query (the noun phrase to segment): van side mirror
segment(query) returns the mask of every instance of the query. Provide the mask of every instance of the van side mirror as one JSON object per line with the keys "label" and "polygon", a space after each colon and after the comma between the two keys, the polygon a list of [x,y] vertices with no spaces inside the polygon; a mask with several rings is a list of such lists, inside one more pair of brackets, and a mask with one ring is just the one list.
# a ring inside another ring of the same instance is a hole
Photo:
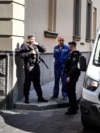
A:
{"label": "van side mirror", "polygon": [[80,70],[85,72],[87,68],[86,61],[86,59],[82,54],[79,59]]}

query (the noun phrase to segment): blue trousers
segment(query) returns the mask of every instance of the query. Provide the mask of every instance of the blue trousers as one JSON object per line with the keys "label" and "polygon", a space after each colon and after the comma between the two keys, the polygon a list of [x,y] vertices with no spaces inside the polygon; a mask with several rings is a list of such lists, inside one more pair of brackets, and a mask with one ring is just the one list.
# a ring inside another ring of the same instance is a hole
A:
{"label": "blue trousers", "polygon": [[62,74],[64,67],[65,66],[59,66],[61,65],[58,66],[54,65],[54,78],[55,80],[54,85],[53,96],[54,96],[58,97],[59,93],[59,85],[61,82],[62,86],[62,91],[61,89],[62,93],[62,96],[65,97],[67,96],[66,87],[66,76],[67,78],[66,74]]}

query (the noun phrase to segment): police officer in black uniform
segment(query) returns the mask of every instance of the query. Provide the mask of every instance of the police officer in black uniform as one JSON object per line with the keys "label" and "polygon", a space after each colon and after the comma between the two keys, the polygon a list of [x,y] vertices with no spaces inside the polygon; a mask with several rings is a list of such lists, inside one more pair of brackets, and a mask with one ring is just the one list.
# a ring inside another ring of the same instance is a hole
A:
{"label": "police officer in black uniform", "polygon": [[76,91],[75,93],[76,89],[76,82],[77,82],[80,75],[80,69],[78,68],[78,64],[79,58],[81,54],[77,49],[76,51],[76,42],[72,41],[73,42],[69,42],[69,47],[71,51],[69,56],[66,61],[65,67],[65,71],[67,75],[67,79],[66,80],[67,84],[67,88],[66,88],[69,101],[69,103],[70,107],[69,107],[67,112],[64,114],[73,114],[77,113],[78,107],[77,101],[76,98]]}
{"label": "police officer in black uniform", "polygon": [[24,85],[23,86],[23,90],[25,98],[25,103],[29,103],[29,92],[31,84],[31,80],[32,81],[36,92],[38,97],[38,102],[48,102],[44,97],[43,99],[42,93],[42,89],[40,83],[40,72],[39,61],[40,63],[39,56],[39,52],[43,52],[42,53],[46,51],[44,47],[40,45],[35,41],[35,37],[32,35],[28,35],[27,40],[27,42],[21,45],[20,52],[21,52],[21,56],[24,60],[25,77]]}

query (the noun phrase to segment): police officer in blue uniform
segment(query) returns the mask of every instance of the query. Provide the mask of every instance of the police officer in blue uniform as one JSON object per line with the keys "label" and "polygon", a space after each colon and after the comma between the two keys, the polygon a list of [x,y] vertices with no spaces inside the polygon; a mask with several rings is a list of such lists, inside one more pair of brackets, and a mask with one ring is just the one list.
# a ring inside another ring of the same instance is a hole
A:
{"label": "police officer in blue uniform", "polygon": [[29,103],[29,92],[31,84],[32,81],[34,86],[34,87],[38,97],[38,102],[48,102],[44,97],[43,99],[42,89],[40,83],[40,70],[39,61],[40,63],[39,56],[39,52],[43,52],[41,53],[45,52],[45,48],[40,45],[35,41],[35,37],[32,35],[28,35],[27,39],[28,39],[26,43],[22,44],[20,49],[21,57],[23,58],[24,62],[25,75],[25,79],[23,89],[25,99],[25,103]]}
{"label": "police officer in blue uniform", "polygon": [[69,42],[69,47],[71,51],[66,61],[65,66],[65,70],[64,70],[67,75],[67,79],[66,80],[67,84],[67,88],[66,88],[69,101],[69,106],[71,107],[69,107],[67,112],[65,113],[66,115],[70,114],[74,114],[77,113],[78,108],[79,110],[76,97],[76,84],[80,75],[79,60],[81,53],[77,50],[76,49],[76,42],[72,41],[73,42]]}
{"label": "police officer in blue uniform", "polygon": [[67,57],[69,54],[69,48],[68,46],[64,44],[64,38],[60,36],[58,38],[58,43],[54,48],[54,60],[55,58],[54,65],[54,76],[55,80],[54,84],[53,95],[51,98],[51,99],[55,99],[58,98],[59,92],[59,84],[61,78],[62,86],[62,93],[63,99],[66,99],[67,95],[66,90],[66,74],[63,74],[63,70],[65,66],[65,61]]}

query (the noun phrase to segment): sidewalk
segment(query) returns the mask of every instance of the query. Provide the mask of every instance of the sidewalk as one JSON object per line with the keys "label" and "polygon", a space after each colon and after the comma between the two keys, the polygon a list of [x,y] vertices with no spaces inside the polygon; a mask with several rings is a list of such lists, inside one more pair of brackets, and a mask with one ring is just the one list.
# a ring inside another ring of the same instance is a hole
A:
{"label": "sidewalk", "polygon": [[[15,108],[18,109],[33,110],[38,110],[51,109],[64,107],[68,106],[68,98],[67,100],[63,100],[63,98],[61,94],[61,86],[60,84],[59,97],[55,100],[51,100],[50,97],[51,97],[53,93],[54,81],[52,81],[46,84],[42,85],[43,95],[47,100],[48,98],[48,102],[47,103],[37,102],[37,98],[35,90],[31,89],[30,94],[29,98],[30,97],[29,101],[30,99],[30,103],[29,104],[25,104],[24,101],[24,99],[22,99],[22,100],[15,103]],[[81,95],[83,82],[84,76],[85,73],[83,73],[85,72],[81,73],[81,75],[78,82],[77,81],[76,92],[77,96],[77,100],[79,99]]]}

